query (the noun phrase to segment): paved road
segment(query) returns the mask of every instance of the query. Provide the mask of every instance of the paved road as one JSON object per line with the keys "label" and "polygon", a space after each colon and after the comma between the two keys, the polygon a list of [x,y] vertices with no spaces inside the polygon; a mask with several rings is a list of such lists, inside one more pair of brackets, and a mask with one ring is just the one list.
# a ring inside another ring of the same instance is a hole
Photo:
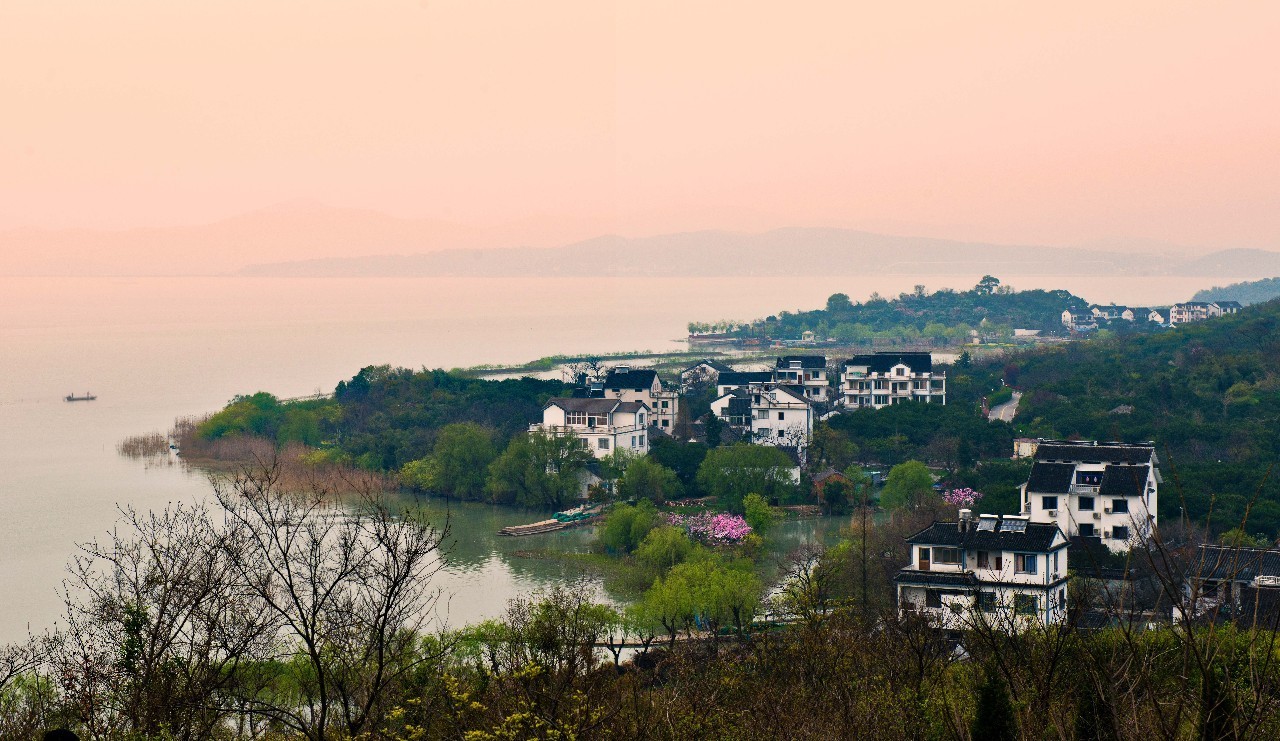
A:
{"label": "paved road", "polygon": [[988,415],[989,421],[994,421],[998,420],[1008,422],[1012,422],[1018,406],[1022,393],[1018,391],[1013,391],[1010,401],[1004,403],[990,409]]}

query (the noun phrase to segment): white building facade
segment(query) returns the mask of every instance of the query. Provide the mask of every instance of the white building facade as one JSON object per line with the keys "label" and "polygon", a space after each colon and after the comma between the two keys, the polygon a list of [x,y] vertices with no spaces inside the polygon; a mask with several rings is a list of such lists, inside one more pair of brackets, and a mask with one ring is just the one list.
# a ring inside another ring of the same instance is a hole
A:
{"label": "white building facade", "polygon": [[925,352],[910,353],[879,352],[874,354],[855,356],[841,363],[840,404],[848,408],[879,408],[906,401],[946,404],[946,373],[933,371],[931,354]]}
{"label": "white building facade", "polygon": [[813,402],[826,403],[831,400],[831,380],[825,356],[805,356],[784,356],[776,359],[772,380],[779,384],[800,387],[806,398]]}
{"label": "white building facade", "polygon": [[530,431],[541,431],[555,435],[573,435],[581,441],[582,446],[598,458],[605,458],[620,450],[639,455],[646,455],[649,449],[648,432],[650,409],[642,402],[603,398],[552,398],[543,409],[543,423],[531,425]]}
{"label": "white building facade", "polygon": [[643,403],[648,407],[651,413],[651,423],[668,432],[675,424],[678,415],[679,393],[665,390],[655,370],[649,369],[635,369],[625,365],[619,365],[610,370],[602,381],[602,391],[604,398]]}
{"label": "white building facade", "polygon": [[1158,462],[1153,444],[1104,443],[1071,441],[1041,441],[1036,447],[1032,469],[1027,482],[1021,486],[1022,513],[1034,522],[1054,524],[1070,537],[1096,537],[1112,552],[1125,552],[1151,537],[1157,524],[1158,488],[1159,481]]}
{"label": "white building facade", "polygon": [[940,629],[963,630],[983,623],[1010,632],[1065,622],[1067,604],[1068,540],[1056,525],[1030,522],[1026,517],[985,515],[975,518],[970,510],[961,510],[959,522],[938,522],[907,539],[911,547],[911,562],[895,575],[899,611],[919,613]]}

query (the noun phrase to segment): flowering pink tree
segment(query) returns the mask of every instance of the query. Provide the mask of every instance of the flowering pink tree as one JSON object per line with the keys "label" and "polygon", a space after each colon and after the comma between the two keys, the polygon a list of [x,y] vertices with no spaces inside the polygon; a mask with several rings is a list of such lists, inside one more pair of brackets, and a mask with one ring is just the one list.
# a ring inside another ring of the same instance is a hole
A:
{"label": "flowering pink tree", "polygon": [[982,498],[983,494],[970,488],[966,487],[965,488],[951,489],[946,491],[943,496],[945,502],[951,505],[959,507],[970,507]]}
{"label": "flowering pink tree", "polygon": [[668,524],[684,529],[690,537],[709,545],[730,544],[740,543],[752,530],[742,516],[731,514],[703,512],[699,514],[686,516],[675,514],[667,515]]}

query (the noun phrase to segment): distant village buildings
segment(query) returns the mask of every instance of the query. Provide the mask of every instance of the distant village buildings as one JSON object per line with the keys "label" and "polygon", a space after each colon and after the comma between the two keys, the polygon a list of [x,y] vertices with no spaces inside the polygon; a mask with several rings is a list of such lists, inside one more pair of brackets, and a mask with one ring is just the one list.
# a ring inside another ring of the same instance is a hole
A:
{"label": "distant village buildings", "polygon": [[1166,309],[1142,307],[1130,307],[1112,304],[1106,305],[1091,305],[1087,311],[1064,309],[1061,316],[1061,323],[1072,332],[1086,332],[1094,330],[1104,324],[1120,321],[1175,325],[1218,317],[1239,312],[1242,307],[1237,301],[1198,302],[1191,301],[1176,304]]}

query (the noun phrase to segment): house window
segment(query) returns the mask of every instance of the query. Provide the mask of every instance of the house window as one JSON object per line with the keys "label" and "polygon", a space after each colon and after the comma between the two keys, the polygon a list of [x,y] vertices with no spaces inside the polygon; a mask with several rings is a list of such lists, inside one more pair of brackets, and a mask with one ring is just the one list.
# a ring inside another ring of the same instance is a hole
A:
{"label": "house window", "polygon": [[664,400],[662,401],[661,402],[661,408],[665,409],[669,408],[669,402],[665,400]]}
{"label": "house window", "polygon": [[953,564],[957,564],[961,563],[961,551],[956,548],[934,548],[934,559],[936,563]]}
{"label": "house window", "polygon": [[756,419],[765,420],[769,419],[769,410],[765,409],[761,409],[756,411]]}
{"label": "house window", "polygon": [[605,450],[609,449],[610,445],[610,441],[609,438],[598,438],[597,445],[598,449]]}
{"label": "house window", "polygon": [[1060,590],[1058,594],[1058,606],[1064,610],[1066,606],[1066,594],[1065,590]]}
{"label": "house window", "polygon": [[567,413],[566,422],[569,425],[586,425],[587,421],[587,416],[585,412],[579,411],[571,411]]}
{"label": "house window", "polygon": [[1059,568],[1059,554],[1056,550],[1052,555],[1053,568],[1053,572],[1058,572]]}
{"label": "house window", "polygon": [[669,424],[669,420],[665,419],[661,420],[661,426],[665,428],[670,426]]}
{"label": "house window", "polygon": [[986,551],[977,551],[977,568],[990,568],[990,564],[989,553]]}
{"label": "house window", "polygon": [[997,606],[996,593],[989,591],[982,591],[977,593],[976,604],[977,608],[983,612],[994,612]]}
{"label": "house window", "polygon": [[1129,536],[1129,528],[1126,526],[1116,526],[1112,528],[1112,538],[1119,540],[1128,540]]}
{"label": "house window", "polygon": [[898,376],[904,376],[905,374],[905,369],[900,367],[895,369],[895,374]]}
{"label": "house window", "polygon": [[637,447],[637,438],[634,434],[631,437],[631,448],[634,448],[633,449]]}
{"label": "house window", "polygon": [[1092,523],[1078,524],[1078,531],[1080,536],[1095,536],[1095,527]]}
{"label": "house window", "polygon": [[1124,499],[1115,499],[1112,503],[1112,513],[1128,513],[1129,511],[1128,501]]}
{"label": "house window", "polygon": [[1078,511],[1084,511],[1091,512],[1095,510],[1095,498],[1091,496],[1081,496],[1078,501]]}
{"label": "house window", "polygon": [[1038,556],[1034,554],[1015,554],[1015,568],[1017,573],[1033,574],[1037,573],[1037,564]]}
{"label": "house window", "polygon": [[1014,605],[1015,613],[1019,615],[1036,615],[1038,611],[1038,599],[1035,595],[1025,594],[1014,594]]}
{"label": "house window", "polygon": [[1078,472],[1076,476],[1076,481],[1077,485],[1088,486],[1099,486],[1102,480],[1103,472]]}
{"label": "house window", "polygon": [[1042,499],[1042,508],[1046,510],[1056,510],[1058,507],[1058,498],[1055,496],[1044,496]]}
{"label": "house window", "polygon": [[643,426],[645,423],[645,416],[642,412],[640,415],[639,413],[638,420],[639,424]]}
{"label": "house window", "polygon": [[926,600],[925,598],[926,607],[931,608],[942,608],[941,593],[936,590],[926,590]]}
{"label": "house window", "polygon": [[779,421],[781,421],[785,419],[785,413],[780,411],[777,417]]}
{"label": "house window", "polygon": [[760,427],[762,428],[757,428],[756,433],[759,438],[768,438],[771,434],[771,429],[766,427]]}
{"label": "house window", "polygon": [[645,442],[645,434],[644,436],[643,434],[638,436],[639,447],[644,447],[646,443]]}

